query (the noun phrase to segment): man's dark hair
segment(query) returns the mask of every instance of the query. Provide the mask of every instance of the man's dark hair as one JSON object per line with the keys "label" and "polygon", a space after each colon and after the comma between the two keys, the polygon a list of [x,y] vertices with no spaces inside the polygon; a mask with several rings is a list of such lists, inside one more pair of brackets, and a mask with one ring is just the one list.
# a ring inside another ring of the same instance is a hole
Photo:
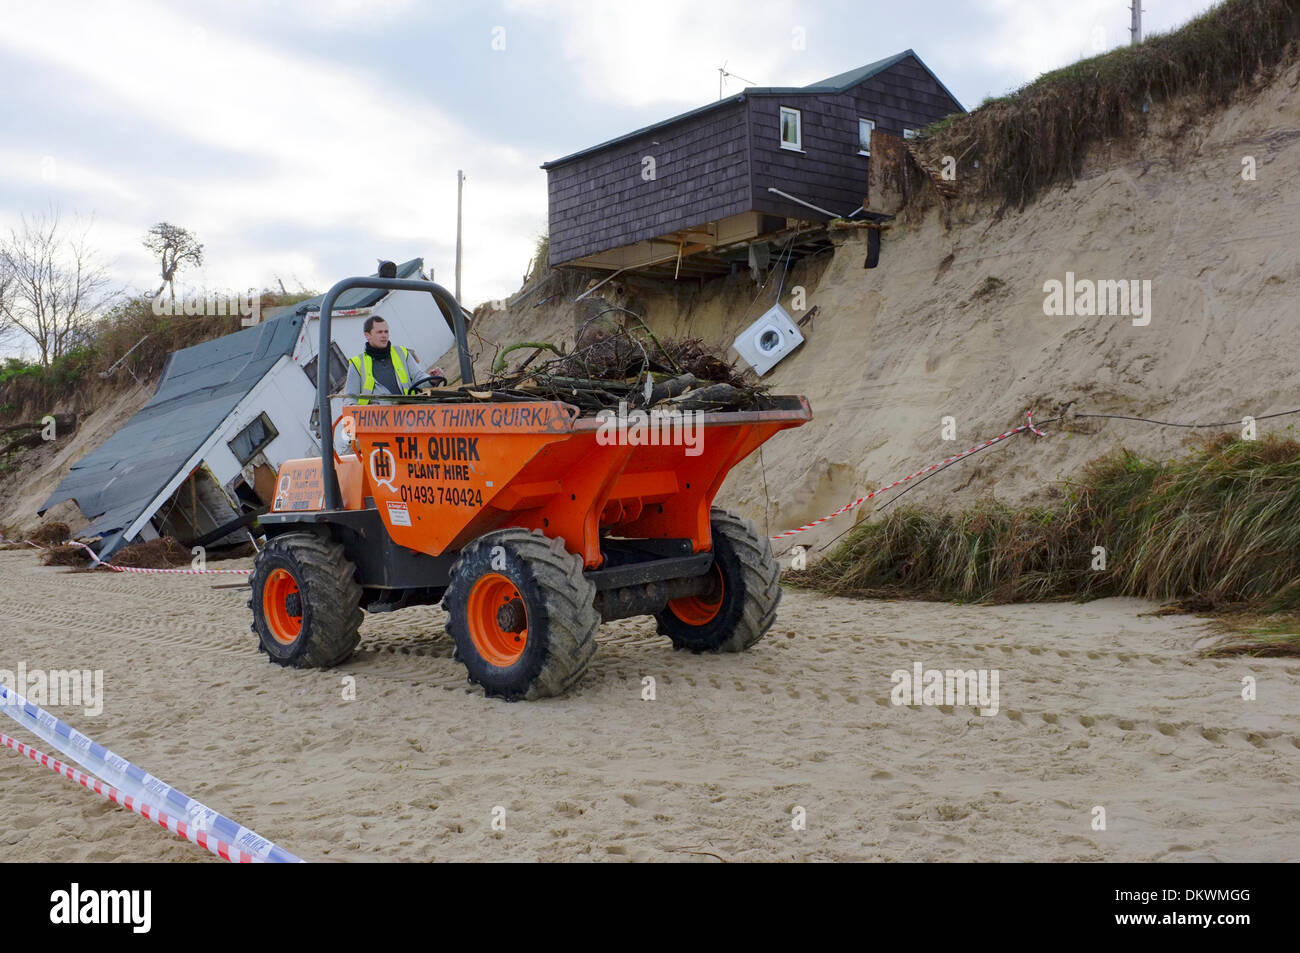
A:
{"label": "man's dark hair", "polygon": [[387,323],[383,317],[378,315],[371,315],[366,318],[363,325],[363,329],[365,333],[370,333],[373,329],[373,327],[376,322]]}

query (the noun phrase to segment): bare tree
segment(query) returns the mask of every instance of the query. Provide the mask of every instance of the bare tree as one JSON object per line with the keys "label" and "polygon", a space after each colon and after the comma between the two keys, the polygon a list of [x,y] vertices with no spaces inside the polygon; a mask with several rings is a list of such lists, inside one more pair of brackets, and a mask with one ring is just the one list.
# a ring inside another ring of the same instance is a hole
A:
{"label": "bare tree", "polygon": [[174,276],[188,262],[200,267],[203,262],[202,253],[203,247],[187,229],[165,222],[155,224],[149,229],[143,241],[144,247],[160,257],[160,271],[162,282],[153,297],[157,298],[165,288],[170,288],[170,297],[174,302]]}
{"label": "bare tree", "polygon": [[0,255],[0,341],[12,330],[5,316],[6,310],[12,298],[12,293],[14,285],[13,271],[6,257]]}
{"label": "bare tree", "polygon": [[107,274],[87,245],[85,230],[68,238],[61,233],[58,212],[51,212],[48,217],[22,218],[19,227],[11,229],[7,237],[0,238],[0,285],[4,286],[0,299],[0,331],[18,331],[30,338],[38,348],[43,366],[47,367],[79,342],[90,321],[106,307],[112,297]]}

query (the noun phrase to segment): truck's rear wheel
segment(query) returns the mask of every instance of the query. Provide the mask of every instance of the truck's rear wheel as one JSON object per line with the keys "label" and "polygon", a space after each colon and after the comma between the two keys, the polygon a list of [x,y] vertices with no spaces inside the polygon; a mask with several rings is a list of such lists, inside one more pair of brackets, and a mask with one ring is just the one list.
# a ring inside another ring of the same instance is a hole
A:
{"label": "truck's rear wheel", "polygon": [[347,660],[359,642],[359,628],[364,616],[360,607],[361,589],[355,579],[353,564],[346,559],[342,545],[310,533],[292,533],[272,538],[258,556],[250,581],[250,606],[253,616],[252,630],[259,640],[259,647],[276,665],[300,667],[329,667]]}
{"label": "truck's rear wheel", "polygon": [[711,511],[714,563],[712,571],[715,577],[712,589],[704,594],[672,600],[656,617],[659,633],[668,635],[675,647],[698,652],[737,652],[746,650],[761,640],[773,623],[781,596],[780,568],[772,554],[769,540],[759,534],[753,524],[723,509],[715,508]]}
{"label": "truck's rear wheel", "polygon": [[548,538],[539,531],[509,529],[487,534],[464,547],[453,568],[443,604],[448,615],[447,628],[472,681],[482,686],[486,694],[513,700],[560,695],[581,678],[596,649],[595,633],[601,619],[594,606],[596,587],[584,576],[582,559],[566,550],[562,540]]}

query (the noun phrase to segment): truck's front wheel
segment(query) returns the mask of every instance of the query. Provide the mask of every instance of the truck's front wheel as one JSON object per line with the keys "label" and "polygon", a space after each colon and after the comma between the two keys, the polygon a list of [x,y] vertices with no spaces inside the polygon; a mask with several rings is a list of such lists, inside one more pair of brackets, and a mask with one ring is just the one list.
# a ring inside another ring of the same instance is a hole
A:
{"label": "truck's front wheel", "polygon": [[443,604],[448,615],[447,628],[472,681],[482,686],[486,694],[511,700],[534,699],[562,694],[582,677],[596,649],[595,633],[601,619],[594,606],[595,585],[584,577],[582,558],[567,551],[562,540],[548,538],[539,531],[508,529],[487,534],[464,547],[453,568]]}
{"label": "truck's front wheel", "polygon": [[250,582],[250,606],[253,616],[252,630],[259,640],[259,647],[276,665],[300,667],[329,667],[347,660],[359,642],[359,629],[364,615],[360,607],[361,589],[355,578],[355,570],[340,544],[311,533],[291,533],[272,538],[257,558]]}

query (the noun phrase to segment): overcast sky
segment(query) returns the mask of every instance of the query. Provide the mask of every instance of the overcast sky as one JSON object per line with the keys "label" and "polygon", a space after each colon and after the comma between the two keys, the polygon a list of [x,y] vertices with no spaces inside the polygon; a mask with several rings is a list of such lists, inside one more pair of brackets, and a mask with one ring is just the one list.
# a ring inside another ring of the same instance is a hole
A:
{"label": "overcast sky", "polygon": [[[137,290],[156,287],[157,262],[139,244],[145,229],[162,219],[188,227],[205,243],[206,266],[182,280],[213,288],[285,285],[323,290],[340,277],[371,272],[377,258],[423,257],[449,287],[453,279],[457,168],[466,171],[463,297],[470,306],[517,291],[537,237],[546,226],[546,180],[539,164],[718,98],[719,66],[761,85],[804,85],[912,47],[968,109],[1070,61],[1129,42],[1127,0],[931,0],[924,4],[854,0],[620,0],[502,0],[472,4],[382,0],[227,0],[223,2],[120,0],[0,0],[0,229],[52,207],[92,223],[89,236],[121,285]],[[1211,5],[1205,0],[1147,0],[1143,22],[1148,33],[1174,28]],[[724,93],[740,92],[740,81],[728,80]]]}

